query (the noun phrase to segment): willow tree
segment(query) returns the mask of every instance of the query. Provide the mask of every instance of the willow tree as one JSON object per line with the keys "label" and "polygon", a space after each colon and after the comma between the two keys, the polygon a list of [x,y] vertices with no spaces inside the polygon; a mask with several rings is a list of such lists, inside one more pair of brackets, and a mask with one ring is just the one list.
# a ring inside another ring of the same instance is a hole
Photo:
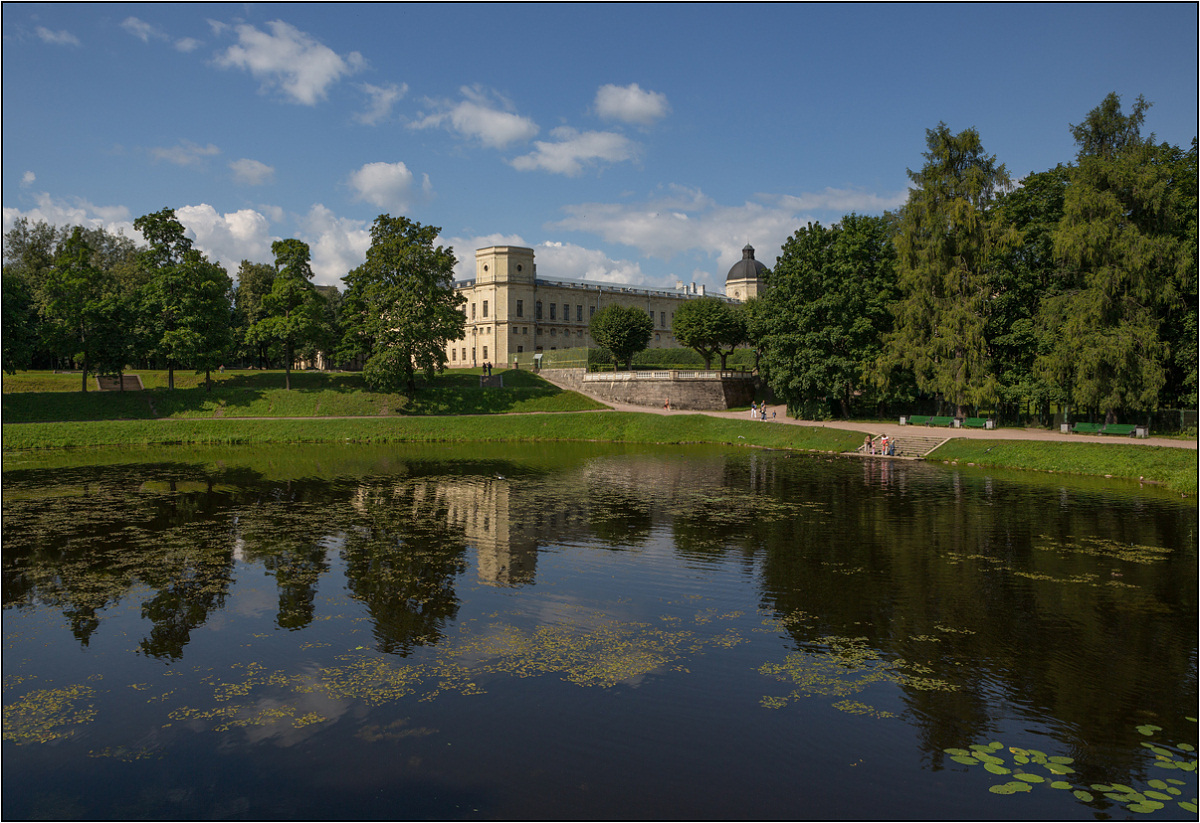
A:
{"label": "willow tree", "polygon": [[976,129],[970,128],[956,135],[942,123],[927,132],[926,162],[919,171],[907,170],[915,186],[901,211],[899,233],[896,239],[898,283],[902,296],[896,307],[895,327],[874,370],[881,380],[895,367],[911,369],[920,391],[939,394],[963,416],[969,407],[996,403],[998,385],[986,335],[988,308],[994,272],[1006,248],[1015,241],[1015,232],[995,215],[993,208],[997,198],[1012,186],[1004,165],[985,153]]}

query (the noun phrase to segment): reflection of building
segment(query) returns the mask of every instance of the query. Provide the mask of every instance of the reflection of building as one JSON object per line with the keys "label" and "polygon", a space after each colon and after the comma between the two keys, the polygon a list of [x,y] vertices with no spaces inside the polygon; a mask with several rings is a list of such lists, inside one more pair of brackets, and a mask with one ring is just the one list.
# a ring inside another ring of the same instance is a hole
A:
{"label": "reflection of building", "polygon": [[439,484],[439,494],[448,506],[450,525],[461,528],[468,543],[476,549],[479,581],[487,585],[516,586],[532,583],[536,574],[537,544],[532,523],[525,524],[512,508],[511,489],[505,480],[471,481]]}
{"label": "reflection of building", "polygon": [[[466,298],[466,336],[447,345],[447,362],[450,367],[475,367],[485,362],[508,364],[515,353],[594,346],[587,329],[593,313],[612,304],[633,306],[647,311],[654,325],[650,348],[676,347],[671,329],[675,309],[685,300],[705,296],[705,287],[678,283],[676,289],[649,289],[599,282],[540,279],[537,275],[533,249],[513,246],[495,246],[476,250],[476,277],[455,283],[456,290]],[[727,278],[727,296],[711,295],[734,303],[759,294],[764,266],[753,259],[753,250],[749,245],[743,250],[744,258],[731,269]]]}

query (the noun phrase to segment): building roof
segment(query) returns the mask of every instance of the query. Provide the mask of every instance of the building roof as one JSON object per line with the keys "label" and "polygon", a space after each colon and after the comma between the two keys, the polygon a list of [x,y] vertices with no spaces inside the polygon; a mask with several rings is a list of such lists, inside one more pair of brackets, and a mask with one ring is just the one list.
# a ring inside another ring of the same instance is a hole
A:
{"label": "building roof", "polygon": [[763,264],[756,260],[754,256],[754,248],[748,244],[743,248],[743,258],[733,265],[729,271],[726,278],[727,282],[736,280],[755,279],[761,276],[766,268]]}

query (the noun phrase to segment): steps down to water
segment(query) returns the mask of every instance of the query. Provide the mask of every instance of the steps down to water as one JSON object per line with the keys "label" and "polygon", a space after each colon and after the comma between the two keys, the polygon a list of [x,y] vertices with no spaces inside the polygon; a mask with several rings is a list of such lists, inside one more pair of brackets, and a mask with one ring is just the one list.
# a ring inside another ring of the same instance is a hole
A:
{"label": "steps down to water", "polygon": [[[906,435],[893,438],[895,445],[895,456],[914,458],[923,457],[948,439],[945,435]],[[860,446],[857,451],[865,454],[865,446]]]}

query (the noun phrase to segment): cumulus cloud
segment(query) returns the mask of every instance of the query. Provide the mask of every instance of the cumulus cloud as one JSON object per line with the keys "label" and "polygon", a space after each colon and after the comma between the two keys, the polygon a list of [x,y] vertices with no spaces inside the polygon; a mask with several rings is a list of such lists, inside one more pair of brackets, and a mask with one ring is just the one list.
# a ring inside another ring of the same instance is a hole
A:
{"label": "cumulus cloud", "polygon": [[301,221],[302,230],[299,237],[310,245],[311,265],[314,275],[314,282],[320,285],[334,285],[341,289],[345,288],[341,278],[365,261],[370,242],[370,224],[364,221],[338,217],[322,204],[314,204],[308,213]]}
{"label": "cumulus cloud", "polygon": [[498,95],[490,94],[479,86],[469,87],[464,86],[460,90],[465,99],[456,103],[448,100],[429,102],[437,110],[411,123],[409,128],[420,129],[436,127],[444,127],[465,137],[478,140],[486,146],[502,149],[514,142],[529,140],[538,133],[538,126],[530,119],[513,112],[511,103]]}
{"label": "cumulus cloud", "polygon": [[435,240],[435,245],[449,246],[453,248],[457,260],[454,270],[454,278],[457,280],[474,278],[476,274],[474,252],[481,248],[507,245],[529,247],[520,234],[511,234],[493,233],[484,235],[446,237],[440,235]]}
{"label": "cumulus cloud", "polygon": [[540,170],[571,176],[579,175],[586,166],[592,166],[601,163],[614,163],[634,159],[639,155],[640,146],[622,135],[612,132],[580,132],[568,127],[559,127],[550,132],[557,142],[535,141],[535,152],[512,159],[511,165],[520,171]]}
{"label": "cumulus cloud", "polygon": [[[234,27],[239,42],[216,56],[217,66],[243,69],[262,82],[264,89],[278,88],[286,98],[295,103],[313,105],[326,98],[328,89],[343,77],[353,74],[365,67],[365,60],[359,52],[352,52],[343,57],[311,36],[280,20],[266,23],[268,31],[264,32],[249,24],[240,24]],[[224,30],[210,22],[217,34]]]}
{"label": "cumulus cloud", "polygon": [[648,126],[670,113],[671,109],[665,94],[641,89],[636,82],[624,87],[608,84],[601,86],[597,92],[594,104],[595,111],[601,118],[639,125]]}
{"label": "cumulus cloud", "polygon": [[602,251],[573,244],[554,241],[546,241],[534,247],[540,275],[549,279],[560,278],[574,280],[584,280],[632,285],[645,285],[648,279],[637,262],[623,259],[615,260]]}
{"label": "cumulus cloud", "polygon": [[52,45],[81,46],[80,40],[73,34],[65,30],[54,31],[42,26],[38,26],[35,30],[37,35],[42,41]]}
{"label": "cumulus cloud", "polygon": [[46,192],[32,195],[35,206],[28,210],[7,207],[3,207],[3,232],[7,233],[22,216],[32,223],[41,221],[58,226],[79,225],[91,228],[102,228],[114,233],[121,233],[140,240],[140,234],[133,229],[129,210],[123,206],[99,206],[81,198],[54,198]]}
{"label": "cumulus cloud", "polygon": [[167,35],[162,31],[151,24],[135,17],[131,16],[122,21],[121,26],[128,33],[146,43],[153,39],[164,40],[168,39]]}
{"label": "cumulus cloud", "polygon": [[192,52],[201,46],[202,42],[194,38],[186,37],[176,41],[174,45],[175,49],[181,52],[188,53]]}
{"label": "cumulus cloud", "polygon": [[259,161],[247,158],[242,158],[228,164],[233,173],[235,182],[246,185],[257,186],[272,182],[275,169]]}
{"label": "cumulus cloud", "polygon": [[33,184],[36,180],[36,176],[34,172],[30,171],[25,171],[22,176],[21,183],[20,182],[21,187],[26,188]]}
{"label": "cumulus cloud", "polygon": [[353,116],[356,121],[366,125],[375,125],[389,117],[395,103],[404,97],[408,90],[407,84],[380,86],[364,83],[358,87],[368,96],[368,109]]}
{"label": "cumulus cloud", "polygon": [[264,215],[253,209],[244,209],[229,213],[220,213],[213,206],[202,203],[176,208],[176,216],[180,223],[193,234],[195,247],[206,254],[212,261],[221,263],[231,275],[236,273],[241,261],[245,259],[255,262],[269,262],[274,260],[270,245],[279,238],[271,234],[269,221]]}
{"label": "cumulus cloud", "polygon": [[206,146],[202,146],[187,140],[181,140],[179,145],[172,147],[155,147],[150,149],[151,156],[157,160],[164,160],[182,166],[199,165],[205,157],[219,154],[221,150],[211,143]]}
{"label": "cumulus cloud", "polygon": [[347,182],[355,192],[355,199],[386,209],[404,210],[419,199],[426,198],[432,194],[432,187],[427,175],[423,175],[423,181],[419,189],[415,183],[415,176],[403,162],[389,163],[376,162],[366,164],[350,174]]}

